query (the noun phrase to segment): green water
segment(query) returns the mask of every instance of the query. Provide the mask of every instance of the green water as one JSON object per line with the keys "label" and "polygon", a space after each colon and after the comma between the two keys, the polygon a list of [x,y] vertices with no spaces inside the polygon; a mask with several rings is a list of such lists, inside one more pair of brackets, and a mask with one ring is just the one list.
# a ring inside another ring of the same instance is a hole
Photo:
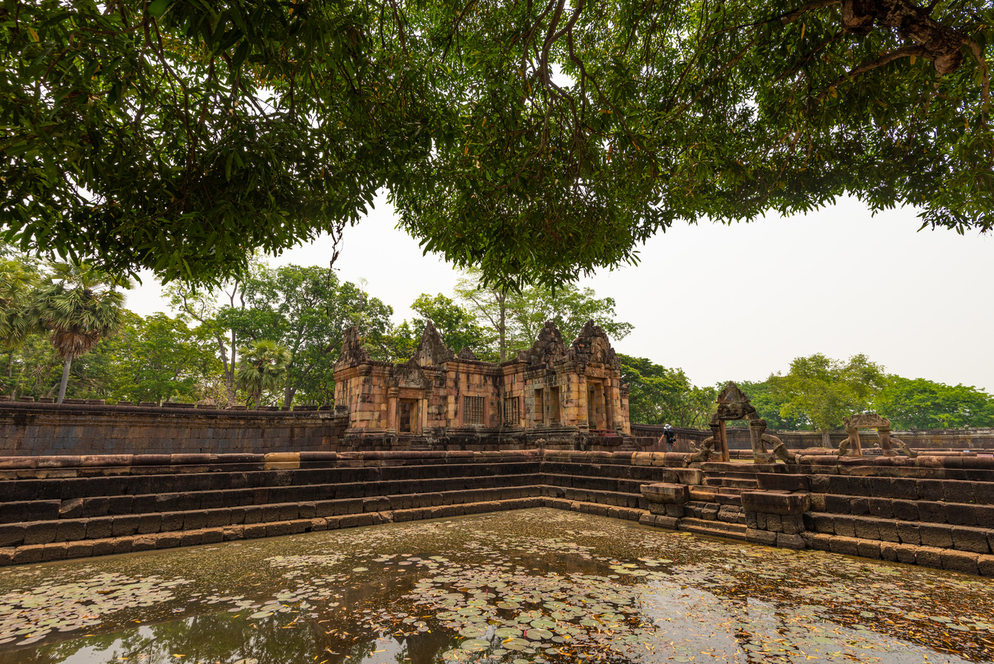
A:
{"label": "green water", "polygon": [[937,662],[994,661],[994,580],[812,552],[792,552],[651,529],[624,521],[548,509],[534,509],[407,524],[398,524],[0,570],[0,664],[19,662],[90,664],[103,663],[379,664],[575,662]]}

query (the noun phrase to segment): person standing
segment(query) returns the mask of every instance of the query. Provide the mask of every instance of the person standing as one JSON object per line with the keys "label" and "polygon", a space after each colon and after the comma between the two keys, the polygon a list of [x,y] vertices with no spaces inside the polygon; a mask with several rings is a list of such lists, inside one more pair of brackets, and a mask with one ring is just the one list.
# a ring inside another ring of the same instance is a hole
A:
{"label": "person standing", "polygon": [[674,430],[668,422],[664,427],[664,432],[663,436],[666,447],[666,451],[673,451],[675,440],[676,435]]}

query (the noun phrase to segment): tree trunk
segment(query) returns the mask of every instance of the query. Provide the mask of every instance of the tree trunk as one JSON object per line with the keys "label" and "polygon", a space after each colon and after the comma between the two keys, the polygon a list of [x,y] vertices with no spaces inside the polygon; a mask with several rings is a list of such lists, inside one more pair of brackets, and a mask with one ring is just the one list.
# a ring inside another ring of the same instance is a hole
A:
{"label": "tree trunk", "polygon": [[57,403],[62,404],[63,402],[67,386],[70,370],[71,362],[71,358],[65,360],[62,378],[60,385]]}
{"label": "tree trunk", "polygon": [[287,383],[284,391],[284,395],[283,408],[289,409],[296,391],[296,389],[292,387],[290,382],[290,378],[288,375],[287,379]]}
{"label": "tree trunk", "polygon": [[499,309],[499,324],[498,328],[499,338],[499,352],[500,362],[506,361],[506,309],[505,305],[506,297],[506,293],[499,293],[497,297]]}

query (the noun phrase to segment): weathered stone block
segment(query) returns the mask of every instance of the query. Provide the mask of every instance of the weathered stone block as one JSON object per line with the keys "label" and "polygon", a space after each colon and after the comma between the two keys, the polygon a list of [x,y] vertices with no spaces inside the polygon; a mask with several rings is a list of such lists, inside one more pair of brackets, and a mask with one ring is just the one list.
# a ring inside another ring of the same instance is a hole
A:
{"label": "weathered stone block", "polygon": [[855,528],[856,518],[843,515],[836,515],[834,518],[834,530],[836,535],[847,538],[855,538]]}
{"label": "weathered stone block", "polygon": [[126,516],[117,516],[113,518],[112,532],[114,537],[119,537],[133,535],[137,530],[140,520],[140,516],[131,515]]}
{"label": "weathered stone block", "polygon": [[840,514],[850,514],[852,511],[852,500],[849,496],[845,496],[832,494],[828,494],[824,496],[825,512]]}
{"label": "weathered stone block", "polygon": [[853,497],[849,499],[850,501],[850,512],[854,515],[865,515],[870,514],[870,505],[868,497]]}
{"label": "weathered stone block", "polygon": [[888,542],[880,542],[880,554],[881,559],[895,562],[898,560],[896,548],[898,545]]}
{"label": "weathered stone block", "polygon": [[899,539],[902,543],[916,546],[921,544],[921,540],[919,530],[919,524],[911,522],[899,522],[896,526]]}
{"label": "weathered stone block", "polygon": [[821,493],[811,493],[810,496],[811,510],[818,512],[826,512],[826,495]]}
{"label": "weathered stone block", "polygon": [[820,533],[831,534],[836,534],[835,531],[834,517],[830,515],[818,513],[812,513],[814,530]]}
{"label": "weathered stone block", "polygon": [[850,477],[841,475],[832,475],[828,477],[829,490],[828,493],[839,495],[853,495],[850,485]]}
{"label": "weathered stone block", "polygon": [[966,504],[959,504],[947,503],[945,513],[947,522],[955,525],[972,526],[977,524],[975,506]]}
{"label": "weathered stone block", "polygon": [[975,503],[983,505],[994,505],[994,482],[978,482],[974,487],[974,491]]}
{"label": "weathered stone block", "polygon": [[943,549],[933,547],[923,546],[917,548],[916,555],[916,564],[923,566],[940,569],[942,568],[942,559]]}
{"label": "weathered stone block", "polygon": [[910,478],[897,478],[890,478],[890,496],[896,499],[901,499],[914,501],[918,499],[918,493],[917,480]]}
{"label": "weathered stone block", "polygon": [[922,522],[939,523],[946,523],[946,507],[942,503],[927,501],[919,501],[918,504],[919,517]]}
{"label": "weathered stone block", "polygon": [[920,547],[904,544],[894,545],[894,548],[898,561],[905,564],[917,564],[917,552]]}
{"label": "weathered stone block", "polygon": [[703,473],[700,469],[694,468],[675,468],[671,470],[677,477],[679,482],[688,485],[701,485],[703,482]]}
{"label": "weathered stone block", "polygon": [[781,516],[782,528],[782,532],[788,535],[794,535],[799,534],[805,531],[804,515],[785,515]]}
{"label": "weathered stone block", "polygon": [[806,541],[798,534],[790,534],[782,532],[777,533],[776,543],[778,547],[798,550],[806,548]]}
{"label": "weathered stone block", "polygon": [[154,550],[156,547],[156,539],[154,535],[146,535],[144,536],[138,536],[133,539],[131,550],[135,552]]}
{"label": "weathered stone block", "polygon": [[763,492],[746,491],[741,494],[742,500],[742,507],[745,512],[754,512],[783,515],[790,514],[801,514],[810,509],[810,499],[808,494],[790,494]]}
{"label": "weathered stone block", "polygon": [[868,518],[862,518],[855,520],[854,525],[855,536],[862,540],[879,540],[879,529],[876,521]]}
{"label": "weathered stone block", "polygon": [[766,530],[755,530],[747,529],[746,534],[746,540],[752,543],[770,546],[776,546],[777,542],[777,533]]}
{"label": "weathered stone block", "polygon": [[944,500],[943,480],[930,479],[918,479],[916,484],[919,501],[927,501],[932,502]]}
{"label": "weathered stone block", "polygon": [[651,503],[673,504],[682,504],[688,502],[689,498],[689,493],[687,485],[681,484],[655,483],[640,486],[640,491],[645,498]]}
{"label": "weathered stone block", "polygon": [[836,536],[831,539],[830,547],[832,552],[846,555],[857,556],[859,555],[858,546],[858,539],[851,537]]}
{"label": "weathered stone block", "polygon": [[24,523],[0,524],[0,547],[6,547],[22,545],[26,528]]}
{"label": "weathered stone block", "polygon": [[92,540],[92,547],[91,552],[93,556],[98,556],[111,555],[115,553],[116,540],[112,538],[105,538],[97,540]]}
{"label": "weathered stone block", "polygon": [[815,474],[809,476],[810,491],[814,493],[826,494],[831,492],[830,475]]}
{"label": "weathered stone block", "polygon": [[809,477],[806,475],[782,473],[757,473],[756,477],[760,489],[766,491],[809,492],[811,489]]}
{"label": "weathered stone block", "polygon": [[199,530],[185,531],[180,534],[180,546],[186,547],[189,546],[196,546],[203,543],[203,531],[198,529]]}
{"label": "weathered stone block", "polygon": [[919,521],[918,503],[913,500],[894,500],[892,505],[893,509],[894,518],[903,521],[915,522]]}
{"label": "weathered stone block", "polygon": [[922,544],[926,547],[941,548],[952,548],[953,544],[952,538],[951,527],[946,525],[921,523],[919,529]]}
{"label": "weathered stone block", "polygon": [[870,498],[868,501],[870,515],[874,517],[889,519],[894,517],[893,504],[892,500],[885,498]]}
{"label": "weathered stone block", "polygon": [[974,510],[978,527],[990,529],[994,529],[994,506],[988,505],[974,505]]}
{"label": "weathered stone block", "polygon": [[783,527],[781,515],[775,514],[766,514],[766,530],[773,532],[783,532]]}
{"label": "weathered stone block", "polygon": [[979,573],[978,566],[978,554],[961,551],[947,551],[941,553],[941,560],[942,568],[946,570],[960,572],[975,575]]}
{"label": "weathered stone block", "polygon": [[876,523],[880,540],[896,543],[901,542],[896,527],[897,522],[889,519],[873,519]]}
{"label": "weathered stone block", "polygon": [[807,545],[808,548],[823,551],[831,551],[831,542],[832,536],[827,534],[819,533],[806,532],[801,535]]}
{"label": "weathered stone block", "polygon": [[987,576],[994,576],[994,555],[978,555],[978,571],[980,575]]}
{"label": "weathered stone block", "polygon": [[45,544],[54,542],[56,538],[58,527],[58,521],[43,521],[39,522],[33,522],[25,524],[24,541],[24,545]]}
{"label": "weathered stone block", "polygon": [[86,532],[87,520],[74,520],[59,521],[58,525],[58,531],[56,537],[56,541],[74,541],[86,539]]}
{"label": "weathered stone block", "polygon": [[953,547],[958,550],[982,554],[990,553],[990,548],[988,542],[988,531],[984,529],[960,526],[953,526],[952,533]]}
{"label": "weathered stone block", "polygon": [[865,558],[876,559],[881,559],[881,545],[879,541],[864,540],[860,539],[857,544],[858,555]]}
{"label": "weathered stone block", "polygon": [[[86,537],[91,540],[108,538],[112,536],[113,530],[113,517],[100,517],[91,519],[87,522],[87,532]],[[94,554],[97,555],[104,555],[102,554]]]}
{"label": "weathered stone block", "polygon": [[943,494],[945,502],[950,503],[973,503],[975,499],[972,482],[964,481],[948,480],[943,483]]}
{"label": "weathered stone block", "polygon": [[678,530],[679,519],[665,516],[656,516],[654,526],[671,530]]}

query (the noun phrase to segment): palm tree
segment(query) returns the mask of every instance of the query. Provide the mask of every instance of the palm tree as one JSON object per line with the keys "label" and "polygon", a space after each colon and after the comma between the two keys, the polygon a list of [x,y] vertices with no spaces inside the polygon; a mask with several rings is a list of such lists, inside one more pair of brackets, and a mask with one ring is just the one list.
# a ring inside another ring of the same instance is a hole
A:
{"label": "palm tree", "polygon": [[8,354],[7,378],[11,378],[13,363],[13,351],[31,331],[30,322],[27,313],[29,297],[36,281],[37,274],[29,265],[17,260],[0,259],[0,349]]}
{"label": "palm tree", "polygon": [[72,361],[90,351],[99,341],[116,333],[122,324],[124,295],[117,288],[128,289],[132,286],[127,279],[110,275],[96,267],[80,262],[51,264],[51,277],[39,286],[32,296],[28,309],[29,319],[35,327],[52,332],[50,340],[58,355],[65,363],[57,403],[63,403]]}
{"label": "palm tree", "polygon": [[262,394],[266,391],[279,389],[285,379],[288,366],[292,356],[285,347],[272,340],[259,340],[239,349],[240,360],[236,372],[236,379],[240,387],[249,393],[249,404],[254,403],[257,409],[260,405]]}

